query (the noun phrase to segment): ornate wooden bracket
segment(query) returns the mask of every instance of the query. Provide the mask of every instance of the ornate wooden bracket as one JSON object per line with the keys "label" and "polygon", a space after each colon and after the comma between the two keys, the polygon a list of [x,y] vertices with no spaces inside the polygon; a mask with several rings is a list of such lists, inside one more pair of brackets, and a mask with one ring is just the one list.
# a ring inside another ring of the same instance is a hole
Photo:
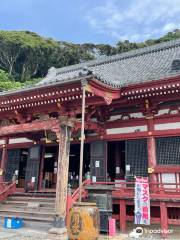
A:
{"label": "ornate wooden bracket", "polygon": [[111,111],[110,107],[104,106],[100,106],[102,107],[97,107],[96,110],[95,115],[98,121],[100,122],[104,122],[110,119],[110,111]]}
{"label": "ornate wooden bracket", "polygon": [[57,139],[60,140],[60,132],[61,126],[67,126],[73,128],[75,126],[76,122],[77,121],[75,117],[70,117],[66,115],[62,115],[63,116],[59,116],[58,120],[59,122],[60,123],[51,128],[51,132],[52,130],[55,134],[56,132]]}
{"label": "ornate wooden bracket", "polygon": [[144,108],[142,112],[144,116],[148,119],[150,119],[154,117],[154,115],[158,113],[158,104],[156,103],[152,103],[148,100],[150,99],[146,99],[144,103]]}

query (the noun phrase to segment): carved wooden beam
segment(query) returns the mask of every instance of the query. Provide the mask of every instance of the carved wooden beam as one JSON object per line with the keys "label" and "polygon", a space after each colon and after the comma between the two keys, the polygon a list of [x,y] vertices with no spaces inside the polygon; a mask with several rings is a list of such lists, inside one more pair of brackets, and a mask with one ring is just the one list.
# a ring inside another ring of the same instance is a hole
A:
{"label": "carved wooden beam", "polygon": [[16,110],[14,112],[15,116],[15,120],[16,119],[18,123],[25,123],[26,121],[23,115]]}
{"label": "carved wooden beam", "polygon": [[18,124],[9,126],[0,127],[0,136],[15,135],[20,133],[31,132],[37,132],[41,130],[49,130],[51,129],[59,126],[59,120],[57,119],[51,119],[47,120],[41,121],[36,121],[29,123]]}

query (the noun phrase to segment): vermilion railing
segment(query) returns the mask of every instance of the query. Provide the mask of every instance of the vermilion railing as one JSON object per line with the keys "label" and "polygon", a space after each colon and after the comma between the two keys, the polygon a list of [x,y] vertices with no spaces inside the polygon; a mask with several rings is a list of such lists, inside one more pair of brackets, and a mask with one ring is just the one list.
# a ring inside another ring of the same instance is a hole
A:
{"label": "vermilion railing", "polygon": [[[107,186],[107,190],[108,189],[112,190],[112,195],[115,197],[134,197],[134,189],[135,181],[131,182],[121,181],[123,182],[93,182],[89,180],[87,180],[82,183],[82,197],[86,198],[88,194],[88,190],[86,188],[87,185],[100,185]],[[159,199],[167,197],[180,199],[180,176],[178,179],[176,176],[176,182],[172,183],[167,183],[162,181],[161,173],[158,173],[160,177],[157,178],[157,182],[153,183],[149,183],[150,197],[153,198],[159,198]],[[73,203],[77,201],[79,197],[79,189],[80,188],[76,189],[72,195],[68,193],[67,200],[67,211],[68,213],[71,207],[72,207]],[[179,174],[179,170],[178,173],[176,174]]]}
{"label": "vermilion railing", "polygon": [[[160,182],[153,183],[149,183],[150,194],[151,196],[156,195],[169,196],[176,195],[179,199],[180,197],[180,183],[174,182],[176,183],[168,183],[160,181]],[[108,188],[112,190],[112,194],[116,196],[130,196],[134,194],[134,188],[135,182],[91,182],[91,185],[107,185],[107,189]]]}
{"label": "vermilion railing", "polygon": [[[67,196],[67,214],[75,201],[76,202],[79,198],[79,188],[77,188],[73,193],[71,196],[70,192]],[[89,180],[85,180],[82,184],[82,198],[88,197],[87,196],[88,192],[87,191],[85,188],[85,186],[89,185],[90,183],[90,181]]]}
{"label": "vermilion railing", "polygon": [[1,184],[0,197],[0,202],[4,201],[9,195],[13,194],[16,190],[16,184],[15,182],[13,183],[3,183]]}

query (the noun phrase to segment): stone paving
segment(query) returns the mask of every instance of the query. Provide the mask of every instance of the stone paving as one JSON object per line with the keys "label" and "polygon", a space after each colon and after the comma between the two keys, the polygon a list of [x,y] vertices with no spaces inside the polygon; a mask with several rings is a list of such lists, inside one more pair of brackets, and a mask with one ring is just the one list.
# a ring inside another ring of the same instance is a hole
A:
{"label": "stone paving", "polygon": [[[58,236],[51,234],[46,233],[48,232],[42,232],[37,230],[33,230],[28,228],[23,228],[16,230],[11,229],[7,229],[0,227],[0,240],[58,240],[62,239]],[[99,240],[132,240],[136,238],[131,238],[127,235],[129,234],[122,234],[118,233],[115,237],[109,237],[106,235],[100,235]],[[156,240],[163,239],[165,238],[161,238],[159,234],[145,234],[141,236],[137,239],[148,240]],[[169,236],[168,240],[180,240],[180,230]]]}

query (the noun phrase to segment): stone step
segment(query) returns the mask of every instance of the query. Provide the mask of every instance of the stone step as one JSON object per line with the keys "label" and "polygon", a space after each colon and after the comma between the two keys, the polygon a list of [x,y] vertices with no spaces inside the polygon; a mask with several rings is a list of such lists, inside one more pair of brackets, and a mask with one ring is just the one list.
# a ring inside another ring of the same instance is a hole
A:
{"label": "stone step", "polygon": [[43,207],[35,208],[29,207],[26,205],[27,206],[15,205],[7,204],[5,205],[0,205],[0,212],[1,210],[6,211],[8,211],[10,209],[16,209],[18,211],[30,211],[28,210],[36,211],[38,214],[39,212],[42,213],[40,212],[44,213],[42,212],[49,213],[54,213],[55,209],[56,208],[50,207]]}
{"label": "stone step", "polygon": [[38,209],[21,209],[13,208],[9,209],[7,208],[3,208],[1,209],[0,207],[0,214],[4,214],[4,215],[8,214],[12,214],[17,217],[17,216],[23,218],[27,216],[28,217],[37,217],[44,218],[44,220],[47,218],[51,218],[52,216],[52,219],[55,215],[55,211],[51,212],[53,211],[48,212],[46,211],[38,211]]}
{"label": "stone step", "polygon": [[33,221],[43,222],[41,223],[45,222],[52,223],[54,219],[53,216],[48,217],[38,216],[28,215],[20,216],[16,214],[12,213],[10,213],[4,212],[6,213],[0,212],[0,217],[1,219],[7,217],[12,218],[12,217],[16,218],[17,217],[22,218],[24,220],[28,221],[32,221],[35,222]]}
{"label": "stone step", "polygon": [[54,203],[55,203],[55,198],[51,198],[35,197],[31,197],[27,196],[29,197],[19,196],[13,196],[15,195],[11,196],[8,198],[8,201],[14,201],[29,202],[44,202],[51,203],[49,202]]}
{"label": "stone step", "polygon": [[29,197],[40,197],[51,198],[55,198],[56,194],[54,193],[45,193],[41,192],[43,193],[39,192],[33,192],[23,193],[19,192],[21,193],[15,193],[13,196]]}
{"label": "stone step", "polygon": [[24,226],[29,227],[33,229],[45,229],[47,230],[51,228],[54,220],[55,214],[55,195],[51,194],[45,194],[25,193],[17,193],[7,198],[4,202],[0,203],[0,222],[4,223],[4,218],[7,217],[11,218],[14,217],[18,217],[23,219]]}
{"label": "stone step", "polygon": [[28,191],[28,193],[32,193],[35,194],[33,193],[44,194],[48,194],[46,195],[51,194],[56,194],[56,193],[55,189],[54,191],[50,191],[42,190],[40,191]]}
{"label": "stone step", "polygon": [[[12,206],[16,205],[18,207],[22,207],[20,206],[26,207],[28,205],[28,201],[18,201],[12,200],[14,201],[5,200],[7,201],[2,202],[0,205],[5,205]],[[42,207],[55,208],[55,203],[53,202],[37,202],[41,205],[39,206]]]}

